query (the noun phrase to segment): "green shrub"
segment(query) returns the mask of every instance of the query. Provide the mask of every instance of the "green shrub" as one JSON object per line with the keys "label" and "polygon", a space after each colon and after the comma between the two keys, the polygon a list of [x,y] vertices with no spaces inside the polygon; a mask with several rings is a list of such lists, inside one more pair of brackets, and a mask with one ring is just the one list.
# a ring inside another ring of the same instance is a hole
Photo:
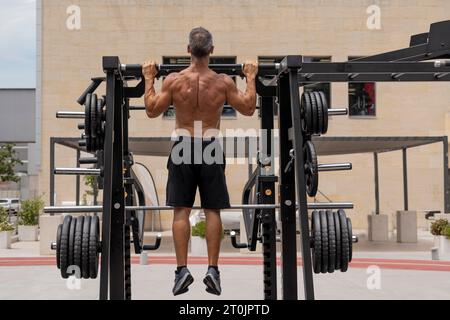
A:
{"label": "green shrub", "polygon": [[18,215],[19,221],[19,225],[24,226],[37,226],[39,223],[39,216],[41,212],[44,207],[44,203],[41,197],[27,200],[21,202],[21,207],[20,211]]}
{"label": "green shrub", "polygon": [[14,227],[11,223],[7,222],[0,222],[0,232],[3,232],[14,231]]}
{"label": "green shrub", "polygon": [[448,225],[443,229],[442,234],[442,235],[447,237],[447,239],[450,239],[450,225]]}
{"label": "green shrub", "polygon": [[6,208],[2,207],[0,207],[0,223],[7,223],[9,221],[9,217],[8,210]]}
{"label": "green shrub", "polygon": [[206,236],[206,223],[205,221],[201,221],[196,224],[196,225],[192,227],[192,236],[195,236],[200,237],[204,239]]}
{"label": "green shrub", "polygon": [[449,223],[447,220],[443,219],[438,219],[431,224],[431,234],[437,236],[443,235],[444,230],[448,225],[449,227]]}
{"label": "green shrub", "polygon": [[14,149],[15,145],[13,144],[0,145],[0,181],[5,182],[14,182],[18,183],[21,178],[16,175],[14,170],[16,166],[22,164],[22,161],[20,161]]}

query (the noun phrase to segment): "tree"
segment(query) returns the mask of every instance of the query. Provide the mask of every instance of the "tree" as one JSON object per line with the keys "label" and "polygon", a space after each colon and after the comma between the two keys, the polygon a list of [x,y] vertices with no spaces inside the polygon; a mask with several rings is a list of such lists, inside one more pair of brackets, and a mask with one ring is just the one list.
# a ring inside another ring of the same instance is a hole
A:
{"label": "tree", "polygon": [[15,173],[15,167],[22,164],[22,161],[20,161],[14,149],[15,145],[11,144],[6,144],[0,147],[0,182],[14,182],[18,183],[21,179]]}

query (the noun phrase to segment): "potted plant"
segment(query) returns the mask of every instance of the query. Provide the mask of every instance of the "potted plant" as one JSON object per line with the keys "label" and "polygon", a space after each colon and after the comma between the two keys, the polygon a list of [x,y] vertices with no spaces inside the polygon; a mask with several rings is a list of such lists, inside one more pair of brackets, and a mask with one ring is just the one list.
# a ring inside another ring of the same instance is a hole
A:
{"label": "potted plant", "polygon": [[10,223],[8,221],[8,213],[6,209],[0,207],[0,249],[10,249],[11,247],[11,243],[12,233],[14,230],[14,226]]}
{"label": "potted plant", "polygon": [[204,221],[200,221],[192,227],[191,238],[191,254],[195,256],[203,256],[207,255],[207,245],[205,240],[206,236],[206,222]]}
{"label": "potted plant", "polygon": [[435,236],[434,242],[435,241],[434,245],[435,247],[439,247],[439,254],[441,255],[445,254],[443,250],[445,246],[445,242],[446,238],[444,234],[444,230],[449,226],[449,224],[448,220],[444,219],[438,219],[432,223],[430,228],[431,234]]}
{"label": "potted plant", "polygon": [[38,233],[39,217],[44,206],[44,201],[40,198],[35,198],[23,201],[22,201],[20,210],[18,215],[19,221],[19,241],[38,241]]}
{"label": "potted plant", "polygon": [[442,234],[442,239],[440,243],[439,250],[440,255],[446,258],[449,258],[450,256],[450,224],[449,224],[443,229]]}

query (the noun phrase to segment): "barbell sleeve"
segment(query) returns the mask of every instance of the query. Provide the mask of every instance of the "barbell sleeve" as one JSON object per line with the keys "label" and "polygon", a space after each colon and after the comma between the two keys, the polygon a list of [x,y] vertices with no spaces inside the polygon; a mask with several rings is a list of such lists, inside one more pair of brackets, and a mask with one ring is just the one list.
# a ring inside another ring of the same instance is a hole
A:
{"label": "barbell sleeve", "polygon": [[334,109],[328,109],[328,115],[331,116],[347,116],[348,114],[348,109],[346,108],[339,108]]}
{"label": "barbell sleeve", "polygon": [[101,170],[99,169],[95,169],[75,168],[57,168],[53,171],[55,175],[85,175],[100,176],[101,174]]}
{"label": "barbell sleeve", "polygon": [[83,112],[68,112],[65,111],[61,112],[57,112],[56,117],[58,119],[85,119],[85,113]]}
{"label": "barbell sleeve", "polygon": [[318,171],[321,172],[343,171],[347,171],[352,170],[352,164],[350,163],[340,163],[338,164],[329,164],[319,165],[318,167]]}
{"label": "barbell sleeve", "polygon": [[[44,212],[49,213],[77,213],[102,212],[103,208],[102,206],[64,206],[58,207],[56,206],[44,207]],[[354,209],[354,203],[344,203],[312,203],[308,204],[308,209],[312,210],[341,209]],[[228,210],[242,210],[261,209],[259,210],[279,209],[281,205],[261,204],[255,204],[251,205],[235,205],[231,206]],[[126,207],[126,211],[170,211],[174,209],[173,207],[165,206],[130,206]],[[191,209],[196,210],[202,210],[202,208],[198,206],[195,206]]]}
{"label": "barbell sleeve", "polygon": [[447,60],[441,60],[435,61],[435,67],[437,68],[446,67],[450,66],[450,59],[445,59]]}

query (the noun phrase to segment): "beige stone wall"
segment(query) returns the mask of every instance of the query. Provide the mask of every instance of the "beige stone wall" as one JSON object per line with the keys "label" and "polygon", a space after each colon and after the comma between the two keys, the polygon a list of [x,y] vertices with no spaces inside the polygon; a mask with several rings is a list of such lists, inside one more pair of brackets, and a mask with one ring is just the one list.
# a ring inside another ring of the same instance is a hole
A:
{"label": "beige stone wall", "polygon": [[[210,28],[215,37],[217,55],[234,56],[240,61],[265,55],[282,55],[295,54],[332,56],[334,61],[346,60],[348,56],[374,54],[408,46],[410,35],[427,31],[431,22],[449,19],[450,2],[446,0],[394,0],[386,1],[350,0],[303,0],[201,1],[97,0],[43,0],[42,97],[42,125],[43,133],[42,159],[43,166],[39,176],[40,191],[48,195],[49,177],[49,141],[52,136],[79,136],[75,120],[55,120],[55,113],[60,110],[81,111],[75,101],[88,84],[90,77],[102,75],[101,57],[105,55],[119,55],[123,63],[140,63],[149,58],[160,60],[163,55],[185,55],[187,35],[191,28],[200,25]],[[331,121],[329,136],[421,136],[433,136],[449,134],[449,92],[447,84],[377,84],[377,119],[357,119],[339,118]],[[355,201],[356,209],[350,212],[356,228],[366,227],[366,215],[374,210],[372,155],[363,155],[321,158],[319,162],[353,161],[355,170],[350,173],[327,173],[322,175],[320,189],[335,201]],[[409,151],[410,209],[443,209],[442,146],[436,145]],[[381,212],[392,215],[402,207],[401,152],[380,156]],[[142,112],[133,115],[130,127],[132,136],[170,136],[174,123],[170,120],[148,120]],[[232,165],[227,172],[233,202],[239,202],[248,167]],[[154,174],[161,200],[165,201],[166,159],[137,159],[148,165]],[[57,177],[57,202],[74,201],[74,178]],[[366,28],[367,7],[374,3],[381,6],[382,30],[371,31]],[[74,4],[81,8],[81,30],[71,31],[66,28],[67,8]],[[332,84],[333,105],[345,107],[348,103],[347,84]],[[239,116],[237,120],[223,121],[223,128],[252,128],[258,126],[257,116],[252,119]],[[58,147],[56,164],[60,167],[72,167],[75,163],[75,153]]]}

